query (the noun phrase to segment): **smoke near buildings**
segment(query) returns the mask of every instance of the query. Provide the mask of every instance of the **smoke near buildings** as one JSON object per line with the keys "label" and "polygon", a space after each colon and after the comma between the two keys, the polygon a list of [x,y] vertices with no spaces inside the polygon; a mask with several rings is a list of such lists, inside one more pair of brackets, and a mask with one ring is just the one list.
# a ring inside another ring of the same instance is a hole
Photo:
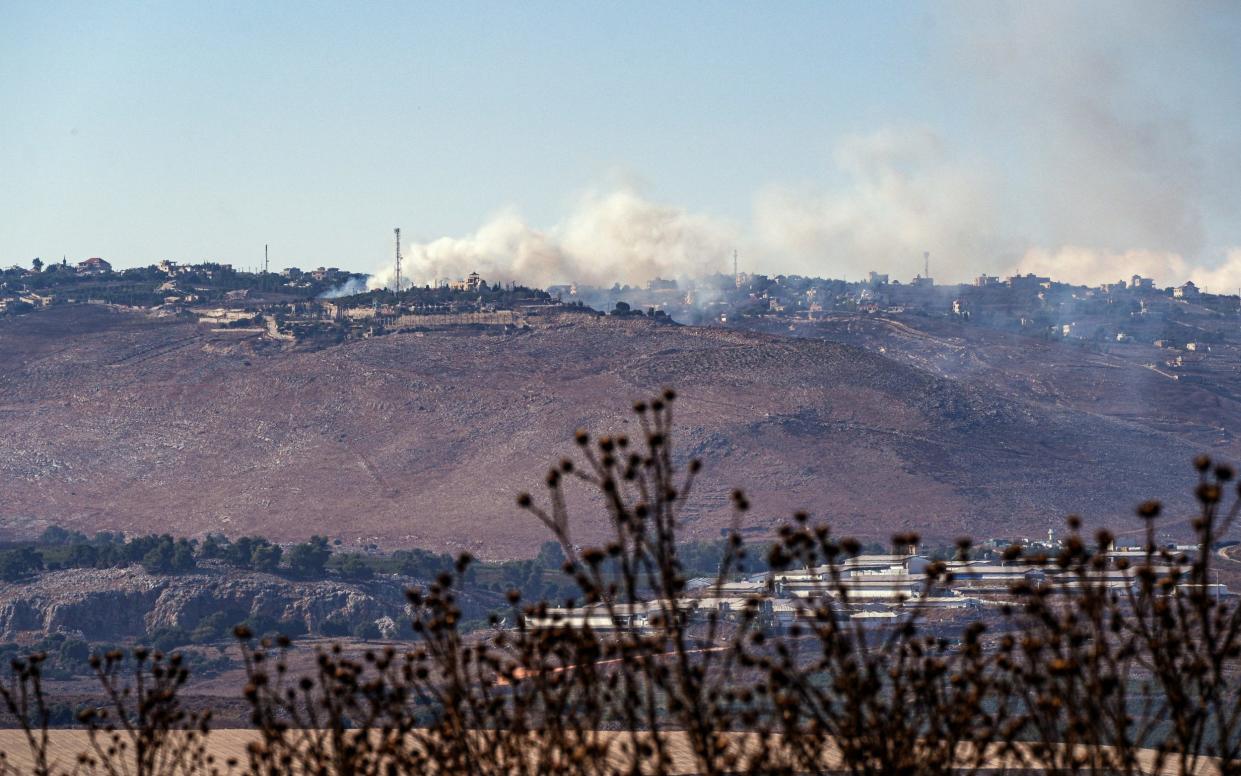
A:
{"label": "smoke near buildings", "polygon": [[[568,281],[591,284],[642,283],[654,277],[700,276],[724,270],[740,235],[734,226],[709,216],[650,201],[631,190],[621,189],[608,194],[586,194],[563,220],[547,229],[530,225],[514,209],[497,214],[471,234],[412,244],[405,251],[406,271],[415,284],[432,283],[440,279],[461,277],[475,270],[490,282],[518,282],[539,287]],[[374,287],[391,285],[393,271],[390,267],[378,271],[371,280]]]}
{"label": "smoke near buildings", "polygon": [[[1167,285],[1191,279],[1203,287],[1241,287],[1241,228],[1235,203],[1241,200],[1241,128],[1210,120],[1217,102],[1222,119],[1241,101],[1241,83],[1230,69],[1241,28],[1241,5],[1205,4],[1190,10],[1144,0],[1094,3],[962,3],[940,6],[928,31],[929,66],[958,114],[932,122],[918,118],[823,140],[831,160],[795,181],[756,181],[748,218],[729,220],[629,188],[586,194],[557,224],[533,225],[520,216],[518,202],[466,235],[437,237],[408,249],[409,275],[419,284],[478,271],[487,279],[543,285],[570,282],[591,284],[642,283],[654,277],[691,277],[731,269],[732,250],[742,251],[744,269],[756,272],[856,277],[872,269],[907,278],[920,270],[922,251],[932,252],[932,274],[941,282],[965,280],[982,273],[1035,272],[1082,283],[1107,283],[1138,272]],[[378,286],[391,281],[388,268],[371,281]]]}

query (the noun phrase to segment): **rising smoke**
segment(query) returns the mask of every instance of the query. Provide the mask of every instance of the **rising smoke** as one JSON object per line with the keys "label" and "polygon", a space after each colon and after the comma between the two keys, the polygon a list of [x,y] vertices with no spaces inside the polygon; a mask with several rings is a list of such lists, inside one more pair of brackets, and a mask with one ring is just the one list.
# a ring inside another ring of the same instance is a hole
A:
{"label": "rising smoke", "polygon": [[368,287],[368,281],[361,278],[352,278],[347,281],[319,295],[319,299],[333,299],[348,296],[365,292]]}
{"label": "rising smoke", "polygon": [[1241,191],[1241,133],[1235,125],[1213,123],[1214,106],[1227,106],[1225,116],[1241,103],[1235,42],[1241,31],[1241,5],[1205,2],[1191,8],[1152,0],[1098,0],[1088,3],[1053,0],[1037,3],[958,3],[950,7],[943,29],[946,73],[956,78],[978,107],[975,120],[988,119],[1003,133],[1014,162],[1009,191],[995,191],[1004,208],[1003,228],[1026,245],[1021,254],[998,268],[1038,272],[1087,283],[1114,281],[1130,269],[1168,284],[1194,279],[1197,283],[1235,288],[1241,280],[1235,202]]}
{"label": "rising smoke", "polygon": [[[424,284],[477,271],[487,281],[516,282],[536,286],[573,282],[594,285],[610,285],[614,283],[642,283],[655,277],[697,277],[723,270],[739,235],[734,228],[722,221],[674,207],[652,203],[630,190],[620,190],[607,195],[586,194],[568,218],[546,230],[533,227],[511,211],[499,214],[471,235],[459,238],[443,238],[410,246],[405,252],[407,272],[413,283]],[[388,267],[371,278],[372,287],[391,286],[394,270]]]}
{"label": "rising smoke", "polygon": [[991,193],[995,186],[981,165],[969,167],[952,158],[940,136],[926,126],[902,130],[884,129],[865,135],[849,135],[838,144],[834,157],[835,172],[845,183],[830,190],[771,185],[758,192],[754,206],[754,229],[761,251],[786,272],[856,278],[871,269],[913,274],[925,249],[933,250],[939,272],[941,256],[955,265],[948,275],[959,275],[960,264],[974,257],[999,255],[1004,241],[990,231],[1002,215],[994,209]]}
{"label": "rising smoke", "polygon": [[[1241,100],[1241,81],[1230,68],[1240,62],[1233,49],[1241,31],[1241,4],[1199,5],[1194,11],[1150,0],[1101,0],[1085,3],[1050,0],[1038,3],[964,2],[936,7],[939,18],[929,29],[934,72],[974,130],[951,136],[917,122],[848,136],[837,141],[832,167],[810,175],[834,184],[772,182],[756,190],[750,223],[737,223],[648,200],[632,189],[585,196],[562,222],[536,229],[511,210],[502,212],[472,234],[412,245],[406,252],[410,277],[421,284],[478,271],[487,279],[535,285],[641,283],[654,277],[693,277],[729,269],[732,250],[740,247],[749,271],[856,277],[871,269],[912,277],[925,249],[933,253],[932,273],[941,282],[963,281],[979,273],[1033,272],[1090,285],[1142,273],[1164,286],[1189,280],[1222,290],[1241,287],[1241,233],[1234,204],[1241,199],[1241,128],[1207,120],[1215,103],[1232,119]],[[390,267],[372,279],[372,286],[391,283]]]}

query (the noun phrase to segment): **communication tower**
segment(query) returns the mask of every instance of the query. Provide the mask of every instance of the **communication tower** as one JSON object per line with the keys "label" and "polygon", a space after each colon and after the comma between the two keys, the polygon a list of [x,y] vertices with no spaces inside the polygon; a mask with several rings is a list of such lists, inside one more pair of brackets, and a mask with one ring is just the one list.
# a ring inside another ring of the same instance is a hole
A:
{"label": "communication tower", "polygon": [[929,267],[929,251],[924,251],[924,269],[923,278],[930,278]]}
{"label": "communication tower", "polygon": [[263,271],[266,275],[269,271],[268,245],[265,243]]}
{"label": "communication tower", "polygon": [[401,289],[401,263],[402,259],[400,245],[400,228],[394,228],[395,242],[395,289],[398,293]]}

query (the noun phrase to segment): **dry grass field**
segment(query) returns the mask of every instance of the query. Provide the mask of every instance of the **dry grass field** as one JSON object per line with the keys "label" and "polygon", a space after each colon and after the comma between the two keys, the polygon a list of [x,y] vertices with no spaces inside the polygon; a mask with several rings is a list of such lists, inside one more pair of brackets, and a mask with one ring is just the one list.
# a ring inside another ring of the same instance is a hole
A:
{"label": "dry grass field", "polygon": [[[247,762],[247,747],[259,739],[255,731],[244,729],[222,729],[213,731],[209,735],[208,753],[222,766],[233,758],[243,770]],[[55,730],[49,732],[51,747],[55,754],[55,765],[67,770],[72,769],[78,753],[89,750],[90,742],[84,730]],[[33,765],[22,731],[0,729],[0,751],[4,752],[7,763],[22,773],[30,773]],[[1020,755],[997,755],[987,758],[980,767],[971,766],[971,772],[1020,774],[1044,772],[1021,759],[1029,756],[1029,748],[1019,746]],[[672,732],[664,734],[665,743],[675,765],[666,774],[680,776],[689,776],[695,772],[692,754],[683,735]],[[624,768],[627,762],[629,734],[610,732],[592,734],[608,743],[615,752],[613,761],[616,767]],[[839,750],[830,744],[825,744],[822,755],[824,772],[844,772]],[[1173,767],[1154,768],[1154,752],[1149,752],[1142,758],[1143,772],[1157,776],[1179,774]],[[1204,776],[1221,773],[1217,763],[1208,762],[1193,772]],[[758,746],[757,740],[745,734],[728,734],[746,747]],[[975,760],[971,751],[962,750],[962,763]]]}

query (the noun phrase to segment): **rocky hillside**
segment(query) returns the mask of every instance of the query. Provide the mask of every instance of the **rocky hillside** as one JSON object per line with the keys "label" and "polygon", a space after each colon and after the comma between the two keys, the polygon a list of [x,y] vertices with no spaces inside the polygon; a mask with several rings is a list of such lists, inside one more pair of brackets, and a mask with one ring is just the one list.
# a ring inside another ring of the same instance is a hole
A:
{"label": "rocky hillside", "polygon": [[329,619],[351,625],[373,621],[390,636],[408,622],[402,584],[387,579],[355,584],[332,581],[298,582],[267,574],[208,569],[186,575],[149,575],[137,565],[121,569],[77,569],[40,574],[36,580],[23,584],[0,583],[0,641],[20,640],[25,635],[39,636],[50,633],[74,634],[88,641],[108,641],[129,639],[176,627],[190,632],[208,617],[221,611],[233,618],[229,623],[251,618],[303,626],[309,633],[322,633]]}
{"label": "rocky hillside", "polygon": [[[78,305],[0,321],[0,531],[29,536],[51,523],[84,530],[255,533],[292,541],[317,533],[355,543],[469,550],[487,557],[531,555],[545,537],[542,529],[512,506],[515,492],[538,488],[547,465],[572,450],[572,430],[629,431],[629,402],[667,385],[678,388],[679,449],[707,463],[686,534],[714,538],[728,522],[727,489],[740,485],[753,495],[755,525],[772,524],[800,507],[827,518],[841,531],[881,540],[895,530],[915,529],[928,536],[1040,536],[1071,512],[1127,526],[1134,502],[1189,493],[1189,460],[1200,446],[1167,430],[945,376],[864,348],[823,340],[656,324],[643,320],[585,319],[510,333],[438,332],[395,334],[313,351],[290,349],[254,333],[213,332],[197,324]],[[583,508],[577,531],[584,542],[604,535],[597,513]]]}

